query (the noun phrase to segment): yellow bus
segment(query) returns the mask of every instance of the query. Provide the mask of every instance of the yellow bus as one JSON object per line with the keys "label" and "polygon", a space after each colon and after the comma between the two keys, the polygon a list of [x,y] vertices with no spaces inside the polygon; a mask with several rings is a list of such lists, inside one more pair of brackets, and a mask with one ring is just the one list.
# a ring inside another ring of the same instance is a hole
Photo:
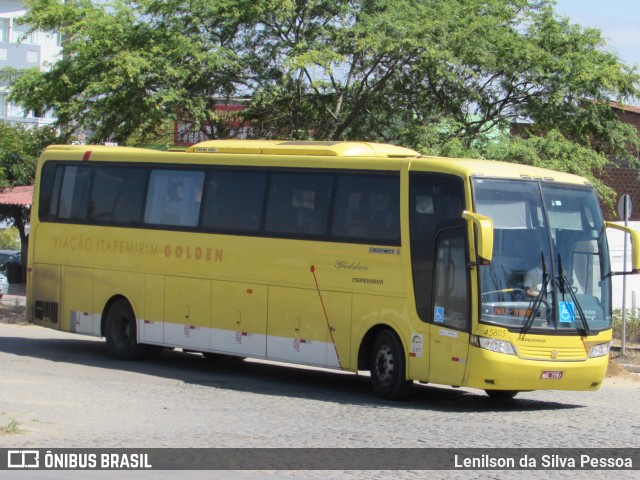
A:
{"label": "yellow bus", "polygon": [[[206,141],[179,153],[104,146],[50,146],[39,159],[32,212],[28,262],[28,317],[38,325],[105,338],[109,352],[119,359],[140,359],[149,349],[176,348],[213,356],[220,354],[370,373],[374,392],[385,399],[406,397],[414,381],[482,389],[495,398],[510,398],[518,392],[543,389],[597,390],[606,372],[612,332],[611,269],[604,228],[624,228],[604,222],[594,190],[584,178],[522,165],[478,160],[427,157],[401,147],[370,142]],[[626,228],[633,241],[633,264],[630,273],[640,271],[640,235]]]}

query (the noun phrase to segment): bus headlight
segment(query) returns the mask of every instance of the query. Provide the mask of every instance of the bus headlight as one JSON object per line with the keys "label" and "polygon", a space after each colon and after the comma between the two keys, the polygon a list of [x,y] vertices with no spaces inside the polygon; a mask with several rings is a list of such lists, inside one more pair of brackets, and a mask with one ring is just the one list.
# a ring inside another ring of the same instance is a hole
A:
{"label": "bus headlight", "polygon": [[475,335],[471,335],[471,344],[478,347],[488,350],[493,352],[506,354],[511,355],[516,355],[515,350],[513,346],[510,342],[483,337]]}
{"label": "bus headlight", "polygon": [[600,344],[595,346],[590,350],[589,354],[589,358],[592,358],[604,356],[608,354],[610,350],[611,342],[607,342],[607,343]]}

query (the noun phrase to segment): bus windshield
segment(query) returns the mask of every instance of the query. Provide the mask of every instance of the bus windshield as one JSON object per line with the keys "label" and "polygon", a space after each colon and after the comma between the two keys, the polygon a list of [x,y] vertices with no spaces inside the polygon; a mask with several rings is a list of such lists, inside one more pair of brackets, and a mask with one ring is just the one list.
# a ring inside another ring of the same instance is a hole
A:
{"label": "bus windshield", "polygon": [[476,178],[472,181],[476,211],[493,219],[494,227],[493,259],[491,264],[479,268],[481,295],[480,322],[503,326],[522,333],[529,331],[540,333],[562,330],[571,330],[588,333],[609,328],[611,324],[610,308],[611,296],[610,265],[604,223],[593,188],[538,181]]}

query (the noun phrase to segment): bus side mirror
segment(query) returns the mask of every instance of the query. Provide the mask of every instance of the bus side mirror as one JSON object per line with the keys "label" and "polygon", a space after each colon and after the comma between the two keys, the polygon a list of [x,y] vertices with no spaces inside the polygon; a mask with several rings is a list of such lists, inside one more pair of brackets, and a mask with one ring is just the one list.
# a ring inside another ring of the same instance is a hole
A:
{"label": "bus side mirror", "polygon": [[475,213],[464,211],[462,214],[462,218],[475,225],[477,234],[476,253],[476,262],[479,264],[487,265],[491,263],[492,258],[494,233],[493,232],[493,222],[491,218]]}
{"label": "bus side mirror", "polygon": [[621,225],[615,223],[609,222],[605,222],[605,227],[614,229],[622,231],[630,235],[632,243],[632,272],[626,272],[614,273],[619,275],[622,274],[636,274],[640,273],[640,233],[627,226]]}

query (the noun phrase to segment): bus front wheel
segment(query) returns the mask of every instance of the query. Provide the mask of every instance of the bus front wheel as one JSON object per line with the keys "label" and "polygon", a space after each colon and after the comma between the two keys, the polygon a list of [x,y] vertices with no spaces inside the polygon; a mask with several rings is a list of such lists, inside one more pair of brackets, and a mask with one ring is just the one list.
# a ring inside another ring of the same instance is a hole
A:
{"label": "bus front wheel", "polygon": [[375,338],[371,352],[370,364],[371,380],[375,394],[383,398],[391,400],[399,400],[407,397],[410,391],[413,382],[406,380],[406,363],[403,346],[400,340],[395,333],[389,330],[382,330]]}
{"label": "bus front wheel", "polygon": [[147,346],[137,343],[137,332],[135,316],[129,303],[122,299],[117,301],[110,307],[106,317],[105,334],[108,352],[114,357],[123,360],[137,360],[143,357],[147,350]]}

